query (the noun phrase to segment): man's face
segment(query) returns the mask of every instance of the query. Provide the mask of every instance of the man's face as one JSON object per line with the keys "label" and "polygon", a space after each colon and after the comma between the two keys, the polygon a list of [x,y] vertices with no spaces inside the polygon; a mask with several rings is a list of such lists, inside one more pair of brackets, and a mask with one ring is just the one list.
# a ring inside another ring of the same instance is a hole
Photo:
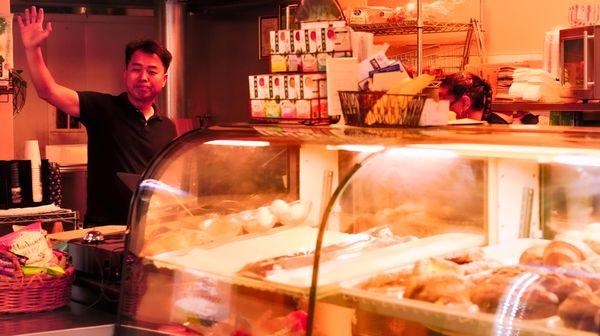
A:
{"label": "man's face", "polygon": [[141,101],[153,101],[160,92],[166,83],[167,77],[165,70],[160,58],[155,54],[149,54],[139,50],[133,54],[127,67],[124,73],[124,78],[126,90],[129,95],[136,100]]}

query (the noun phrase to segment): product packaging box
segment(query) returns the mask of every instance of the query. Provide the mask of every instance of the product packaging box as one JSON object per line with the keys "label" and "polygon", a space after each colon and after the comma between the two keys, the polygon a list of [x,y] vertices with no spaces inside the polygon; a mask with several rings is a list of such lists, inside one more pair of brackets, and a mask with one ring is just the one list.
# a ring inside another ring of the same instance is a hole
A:
{"label": "product packaging box", "polygon": [[265,103],[265,117],[270,118],[280,118],[281,116],[281,110],[279,102],[275,100],[266,100]]}
{"label": "product packaging box", "polygon": [[265,100],[250,100],[250,103],[251,117],[256,118],[260,118],[265,117]]}
{"label": "product packaging box", "polygon": [[296,118],[296,105],[294,101],[288,100],[282,100],[280,103],[281,114],[281,118],[288,118],[286,119]]}
{"label": "product packaging box", "polygon": [[285,76],[283,75],[271,75],[269,80],[270,90],[269,98],[272,99],[281,99],[285,98],[284,82]]}
{"label": "product packaging box", "polygon": [[278,54],[274,55],[270,55],[270,58],[271,72],[284,72],[288,71],[287,66],[287,60],[286,55],[283,55]]}
{"label": "product packaging box", "polygon": [[286,54],[290,52],[290,30],[279,30],[277,31],[270,31],[270,48],[271,54]]}
{"label": "product packaging box", "polygon": [[252,76],[249,76],[249,83],[250,99],[265,99],[270,98],[269,93],[269,75],[256,75]]}

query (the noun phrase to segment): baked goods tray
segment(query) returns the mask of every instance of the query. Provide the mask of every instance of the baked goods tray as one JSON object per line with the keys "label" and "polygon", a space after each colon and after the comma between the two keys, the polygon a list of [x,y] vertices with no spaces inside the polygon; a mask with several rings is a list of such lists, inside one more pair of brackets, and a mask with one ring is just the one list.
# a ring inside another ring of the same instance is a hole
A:
{"label": "baked goods tray", "polygon": [[[445,334],[456,335],[552,335],[591,336],[596,334],[566,327],[561,319],[557,316],[534,320],[521,320],[507,314],[503,315],[506,310],[493,314],[479,312],[475,305],[462,305],[448,306],[412,299],[402,298],[400,293],[394,296],[388,294],[376,293],[360,288],[360,284],[375,277],[371,275],[340,283],[340,291],[334,295],[326,297],[323,301],[352,308],[420,323],[431,329]],[[514,265],[518,263],[520,254],[531,246],[546,244],[550,241],[537,239],[520,239],[509,244],[489,246],[483,249],[485,256],[493,258],[504,265]],[[391,274],[409,268],[409,265],[384,272]]]}
{"label": "baked goods tray", "polygon": [[[210,277],[222,282],[267,291],[296,296],[307,296],[311,287],[312,263],[296,268],[271,271],[265,277],[249,276],[240,271],[248,264],[281,256],[291,255],[299,250],[311,248],[316,240],[317,229],[297,227],[253,238],[234,241],[209,249],[195,248],[169,252],[147,258],[156,266],[190,273],[203,277]],[[318,297],[322,297],[339,292],[339,286],[342,281],[377,273],[404,265],[411,264],[420,259],[454,252],[483,245],[485,237],[477,234],[452,233],[438,235],[389,246],[354,255],[348,260],[341,258],[321,263],[319,276]],[[324,239],[325,245],[346,242],[353,237],[349,234],[332,232],[327,232]]]}

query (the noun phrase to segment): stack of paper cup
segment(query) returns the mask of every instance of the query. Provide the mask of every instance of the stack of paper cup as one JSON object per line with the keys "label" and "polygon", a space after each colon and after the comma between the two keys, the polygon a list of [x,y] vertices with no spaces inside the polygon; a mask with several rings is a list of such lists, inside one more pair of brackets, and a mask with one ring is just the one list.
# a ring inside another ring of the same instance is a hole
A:
{"label": "stack of paper cup", "polygon": [[42,188],[41,173],[41,160],[38,141],[36,140],[29,140],[25,142],[24,158],[31,161],[32,177],[32,194],[34,202],[41,202],[43,198]]}

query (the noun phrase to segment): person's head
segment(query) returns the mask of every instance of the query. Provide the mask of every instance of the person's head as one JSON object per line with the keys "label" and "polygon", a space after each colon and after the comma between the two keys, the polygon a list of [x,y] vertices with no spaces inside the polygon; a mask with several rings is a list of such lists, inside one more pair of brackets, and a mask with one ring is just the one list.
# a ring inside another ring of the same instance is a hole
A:
{"label": "person's head", "polygon": [[172,57],[171,53],[163,46],[153,40],[141,40],[131,42],[126,46],[125,53],[125,63],[126,67],[124,73],[125,88],[130,97],[138,101],[153,101],[166,84],[167,78],[167,70],[170,64]]}
{"label": "person's head", "polygon": [[459,72],[450,75],[443,79],[440,85],[439,95],[440,99],[445,99],[450,101],[450,110],[456,113],[458,118],[463,118],[486,119],[490,113],[492,98],[492,91],[490,86],[486,81],[471,73],[463,72]]}

